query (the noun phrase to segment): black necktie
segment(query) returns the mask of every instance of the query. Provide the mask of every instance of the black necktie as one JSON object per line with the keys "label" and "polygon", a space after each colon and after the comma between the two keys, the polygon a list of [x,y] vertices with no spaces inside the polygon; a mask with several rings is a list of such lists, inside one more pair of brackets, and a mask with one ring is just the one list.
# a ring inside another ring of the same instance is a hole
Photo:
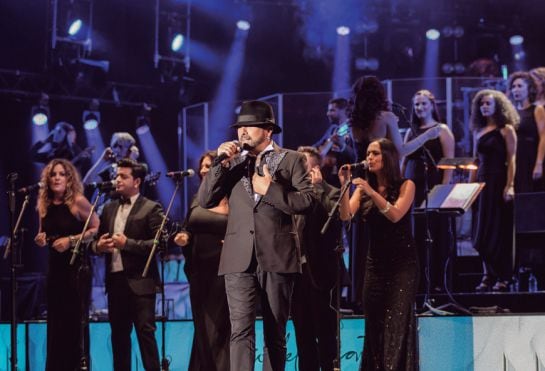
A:
{"label": "black necktie", "polygon": [[128,198],[121,197],[119,200],[119,204],[122,205],[131,205],[131,200],[132,199]]}
{"label": "black necktie", "polygon": [[247,175],[250,180],[251,183],[252,179],[252,178],[255,172],[255,169],[256,157],[248,156],[247,169]]}

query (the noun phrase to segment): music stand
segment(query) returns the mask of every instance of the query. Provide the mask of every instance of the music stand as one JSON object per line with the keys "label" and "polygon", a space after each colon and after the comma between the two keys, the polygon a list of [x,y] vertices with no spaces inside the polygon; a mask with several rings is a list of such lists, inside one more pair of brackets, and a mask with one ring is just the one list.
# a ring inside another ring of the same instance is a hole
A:
{"label": "music stand", "polygon": [[[428,213],[432,212],[448,216],[450,218],[461,215],[468,211],[484,186],[484,183],[457,183],[455,184],[442,184],[434,186],[429,195],[428,204],[415,208],[414,213]],[[453,313],[441,309],[449,307],[453,307],[456,311],[471,315],[469,311],[456,302],[451,293],[447,278],[448,261],[453,260],[456,249],[456,241],[455,228],[452,228],[453,232],[452,245],[449,256],[445,264],[443,280],[445,290],[450,300],[450,302],[437,308],[432,308],[428,303],[424,303],[428,308],[431,313],[438,315],[448,315]]]}

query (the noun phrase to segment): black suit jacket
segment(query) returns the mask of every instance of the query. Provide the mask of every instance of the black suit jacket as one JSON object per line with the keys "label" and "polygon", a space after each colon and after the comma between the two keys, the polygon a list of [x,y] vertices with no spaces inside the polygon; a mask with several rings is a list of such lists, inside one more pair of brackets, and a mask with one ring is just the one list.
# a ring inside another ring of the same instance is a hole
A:
{"label": "black suit jacket", "polygon": [[[156,260],[154,259],[151,264],[146,278],[142,278],[142,274],[150,251],[153,245],[154,237],[162,221],[162,209],[161,205],[140,195],[136,200],[129,214],[125,228],[124,233],[127,237],[127,241],[125,246],[121,251],[121,256],[125,274],[128,280],[129,285],[135,294],[140,295],[145,295],[157,293],[160,282]],[[101,217],[101,221],[98,234],[100,236],[105,233],[113,233],[115,219],[119,205],[119,201],[115,200],[105,204]],[[109,283],[111,260],[111,254],[106,254],[106,288],[108,291]]]}
{"label": "black suit jacket", "polygon": [[248,166],[249,160],[248,156],[241,156],[232,160],[229,169],[218,164],[214,165],[201,183],[198,194],[199,204],[206,209],[217,205],[224,196],[229,197],[229,212],[227,229],[220,261],[219,274],[243,272],[249,268],[255,246],[255,255],[261,270],[268,272],[287,273],[301,272],[299,243],[293,220],[294,214],[304,213],[312,207],[314,200],[313,190],[306,168],[306,158],[300,153],[274,146],[274,150],[263,157],[267,164],[273,179],[266,194],[256,200],[251,185]]}
{"label": "black suit jacket", "polygon": [[323,226],[328,218],[328,214],[340,197],[340,190],[324,181],[313,185],[317,201],[315,203],[310,213],[296,216],[297,229],[302,243],[302,251],[305,256],[308,272],[315,287],[321,289],[330,289],[335,286],[339,258],[335,250],[341,237],[341,222],[336,214],[333,218],[324,236],[320,233]]}

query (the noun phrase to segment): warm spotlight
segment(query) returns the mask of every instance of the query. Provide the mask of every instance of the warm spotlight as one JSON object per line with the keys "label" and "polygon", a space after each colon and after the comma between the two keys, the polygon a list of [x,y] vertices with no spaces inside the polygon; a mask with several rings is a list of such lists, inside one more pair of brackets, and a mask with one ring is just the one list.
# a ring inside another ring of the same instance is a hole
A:
{"label": "warm spotlight", "polygon": [[426,31],[426,38],[429,40],[435,40],[439,39],[440,35],[440,32],[436,29],[430,29]]}
{"label": "warm spotlight", "polygon": [[341,26],[337,27],[336,31],[339,36],[346,36],[350,34],[350,28],[346,26]]}
{"label": "warm spotlight", "polygon": [[250,28],[250,23],[248,21],[244,20],[239,20],[237,23],[237,28],[243,31],[248,31]]}

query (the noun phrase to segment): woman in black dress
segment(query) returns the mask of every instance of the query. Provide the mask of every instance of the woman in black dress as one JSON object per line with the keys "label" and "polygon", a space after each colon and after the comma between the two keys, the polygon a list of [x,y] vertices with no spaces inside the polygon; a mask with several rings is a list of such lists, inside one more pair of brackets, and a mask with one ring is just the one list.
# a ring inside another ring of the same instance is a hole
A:
{"label": "woman in black dress", "polygon": [[[435,97],[429,90],[420,90],[415,93],[412,99],[413,104],[410,129],[406,133],[404,142],[407,143],[431,129],[439,128],[440,132],[439,137],[426,141],[424,145],[404,158],[402,164],[402,173],[405,178],[413,180],[416,188],[414,207],[419,207],[425,199],[426,195],[436,184],[449,184],[452,174],[452,170],[441,171],[436,166],[443,157],[450,158],[454,157],[454,137],[448,126],[440,122]],[[421,284],[429,283],[429,288],[437,291],[441,291],[444,263],[448,254],[449,235],[448,230],[449,217],[444,215],[436,215],[428,218],[428,226],[433,245],[429,247],[430,261],[424,268],[430,271],[422,275]],[[427,255],[426,246],[426,225],[424,216],[416,216],[414,222],[414,233],[419,251],[420,262],[424,262]],[[425,277],[429,278],[429,282],[426,282]]]}
{"label": "woman in black dress", "polygon": [[543,181],[543,163],[545,155],[545,110],[543,106],[533,104],[537,96],[538,89],[534,80],[528,72],[514,72],[509,79],[509,94],[514,101],[517,110],[520,116],[520,124],[516,130],[518,142],[516,157],[515,193],[519,193],[545,191],[545,184]]}
{"label": "woman in black dress", "polygon": [[472,103],[471,122],[474,138],[474,156],[478,157],[479,165],[477,172],[472,174],[472,180],[486,183],[478,199],[478,212],[474,217],[476,221],[474,232],[474,247],[479,253],[483,261],[484,274],[480,284],[476,287],[476,291],[486,291],[493,285],[492,289],[496,291],[507,291],[513,272],[513,214],[512,201],[514,196],[515,156],[517,144],[515,129],[519,122],[519,117],[514,107],[503,93],[498,91],[485,89],[478,92],[475,96]]}
{"label": "woman in black dress", "polygon": [[[223,276],[218,276],[219,261],[227,224],[228,204],[225,198],[219,205],[211,209],[205,209],[199,206],[195,197],[185,219],[184,230],[175,236],[175,242],[183,248],[183,253],[186,259],[184,268],[190,285],[190,299],[194,324],[194,335],[189,367],[189,371],[228,371],[230,362],[229,352],[230,336],[230,328],[229,313]],[[209,170],[216,155],[216,151],[208,151],[199,160],[199,175],[202,180]]]}
{"label": "woman in black dress", "polygon": [[[367,150],[367,159],[369,166],[368,180],[356,178],[351,181],[356,187],[350,199],[346,193],[342,200],[340,210],[341,220],[349,220],[360,209],[370,227],[370,245],[366,261],[363,300],[364,315],[366,319],[362,370],[414,370],[416,366],[416,340],[414,310],[414,304],[418,281],[418,262],[416,248],[411,229],[410,210],[415,196],[415,184],[410,180],[402,179],[399,167],[399,155],[393,143],[387,139],[380,139],[370,143]],[[344,166],[339,174],[341,183],[348,181],[350,176],[350,170]]]}
{"label": "woman in black dress", "polygon": [[[388,138],[394,145],[400,156],[405,156],[415,151],[429,140],[436,138],[440,135],[440,127],[431,128],[405,144],[399,132],[398,118],[390,109],[390,105],[387,100],[385,88],[376,76],[364,76],[357,79],[352,88],[352,94],[350,110],[350,121],[357,160],[362,162],[366,157],[366,153],[369,143],[380,138]],[[352,224],[352,247],[351,258],[352,300],[357,311],[361,304],[361,294],[365,275],[363,266],[368,245],[367,228],[361,225],[361,218],[356,218]],[[361,174],[353,174],[357,177]]]}
{"label": "woman in black dress", "polygon": [[[85,221],[88,217],[92,206],[82,194],[83,188],[77,169],[68,161],[63,159],[54,159],[42,170],[41,181],[45,186],[39,193],[37,207],[40,218],[40,229],[34,240],[41,247],[49,246],[49,259],[47,283],[47,351],[46,370],[55,371],[72,371],[79,368],[81,354],[80,349],[80,328],[82,295],[88,295],[88,290],[78,291],[77,276],[79,264],[70,265],[72,250],[81,234]],[[99,220],[97,215],[93,214],[84,239],[87,240],[93,237],[98,228]]]}

